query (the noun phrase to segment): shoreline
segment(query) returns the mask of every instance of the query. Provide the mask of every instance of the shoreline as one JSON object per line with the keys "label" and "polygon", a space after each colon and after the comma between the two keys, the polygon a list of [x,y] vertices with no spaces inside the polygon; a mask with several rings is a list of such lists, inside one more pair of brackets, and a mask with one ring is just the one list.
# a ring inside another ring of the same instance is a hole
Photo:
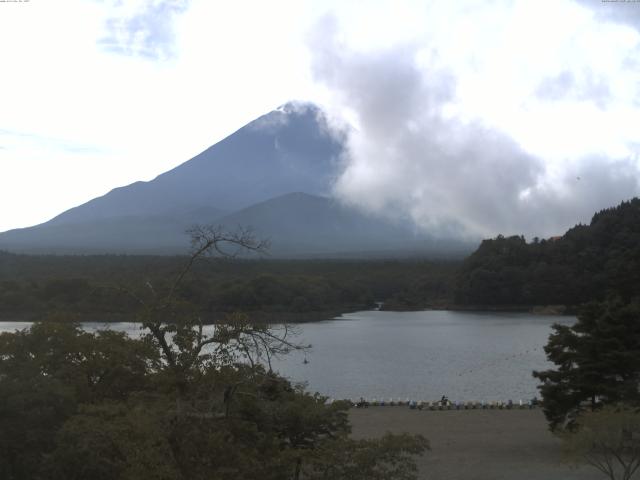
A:
{"label": "shoreline", "polygon": [[[383,308],[379,309],[373,308],[368,309],[361,306],[335,310],[300,312],[271,312],[265,311],[245,312],[254,323],[283,323],[300,324],[334,320],[343,315],[351,313],[377,311],[402,313],[407,312],[445,311],[458,312],[507,313],[526,313],[537,316],[576,316],[576,308],[562,305],[534,306],[506,306],[452,305],[432,305],[421,308],[404,308],[399,307],[392,309]],[[68,314],[70,321],[104,323],[112,323],[135,322],[135,314],[90,313],[82,314],[67,312],[59,312],[61,316]],[[44,320],[48,314],[32,312],[17,312],[13,313],[0,313],[0,323],[9,322],[32,322]],[[235,312],[215,312],[207,315],[205,325],[221,323],[225,316]],[[82,318],[91,318],[88,321]]]}
{"label": "shoreline", "polygon": [[[367,310],[359,308],[350,308],[352,309],[303,312],[228,312],[218,312],[207,314],[203,325],[211,325],[222,322],[226,316],[235,313],[245,313],[253,323],[283,323],[300,324],[332,320],[344,314]],[[70,322],[89,323],[137,323],[135,314],[86,313],[61,312],[52,314],[62,316],[68,315]],[[0,313],[0,323],[7,322],[26,322],[47,321],[47,313],[21,312],[19,313]]]}
{"label": "shoreline", "polygon": [[454,305],[447,305],[446,310],[455,311],[474,311],[485,312],[508,313],[526,313],[543,316],[551,315],[568,316],[576,316],[578,309],[576,306],[559,305],[515,305],[497,306],[475,305]]}

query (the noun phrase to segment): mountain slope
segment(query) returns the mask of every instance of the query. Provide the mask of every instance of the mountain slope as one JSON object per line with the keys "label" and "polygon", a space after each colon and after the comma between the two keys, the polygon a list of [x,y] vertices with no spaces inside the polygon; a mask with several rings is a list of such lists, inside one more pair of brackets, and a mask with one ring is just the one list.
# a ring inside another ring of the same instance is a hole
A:
{"label": "mountain slope", "polygon": [[189,242],[183,231],[194,223],[211,223],[223,215],[282,194],[300,190],[314,194],[328,193],[332,179],[337,176],[337,162],[342,150],[342,139],[330,134],[323,114],[316,106],[305,104],[288,104],[257,119],[190,160],[148,182],[139,182],[113,190],[107,194],[64,212],[48,222],[33,227],[14,230],[0,234],[0,248],[24,252],[88,253],[99,252],[144,252],[183,251]]}
{"label": "mountain slope", "polygon": [[394,221],[376,216],[371,216],[344,205],[333,199],[296,192],[277,197],[252,206],[222,218],[217,222],[231,229],[238,226],[251,227],[256,236],[269,239],[271,244],[270,252],[276,256],[379,256],[394,256],[438,251],[451,254],[468,253],[473,246],[460,242],[441,243],[414,229],[411,222],[398,219]]}
{"label": "mountain slope", "polygon": [[132,216],[174,216],[205,207],[212,207],[229,212],[275,196],[298,190],[314,194],[326,194],[331,180],[336,174],[337,158],[341,152],[341,141],[330,135],[321,111],[313,105],[288,104],[257,119],[190,160],[148,182],[139,182],[113,190],[107,194],[63,213],[47,223],[52,224],[75,223],[113,217]]}
{"label": "mountain slope", "polygon": [[26,253],[186,253],[190,244],[185,231],[194,224],[219,224],[232,229],[238,226],[253,227],[257,236],[271,238],[273,256],[405,256],[412,253],[433,253],[460,254],[472,250],[468,244],[445,241],[438,242],[414,229],[412,222],[373,217],[340,204],[326,197],[339,173],[339,159],[343,151],[344,135],[332,132],[318,107],[306,104],[289,104],[259,118],[190,160],[148,182],[139,182],[113,190],[107,194],[63,213],[42,225],[0,233],[0,249]]}
{"label": "mountain slope", "polygon": [[414,230],[410,222],[393,221],[367,215],[329,198],[300,193],[290,193],[261,202],[225,216],[210,210],[205,218],[203,210],[177,217],[159,216],[124,216],[67,224],[50,224],[4,233],[2,240],[11,250],[33,253],[128,253],[180,254],[188,251],[189,240],[186,230],[196,223],[218,225],[225,229],[251,228],[256,237],[270,240],[269,254],[275,257],[395,257],[421,253],[459,255],[469,253],[474,245],[457,242],[438,242],[426,235]]}
{"label": "mountain slope", "polygon": [[185,232],[190,227],[195,224],[212,223],[222,216],[222,211],[213,208],[207,209],[203,208],[180,215],[129,215],[115,216],[68,223],[59,223],[51,222],[34,227],[13,230],[0,235],[0,247],[11,251],[29,253],[83,254],[100,253],[165,254],[185,253],[189,246],[189,239]]}

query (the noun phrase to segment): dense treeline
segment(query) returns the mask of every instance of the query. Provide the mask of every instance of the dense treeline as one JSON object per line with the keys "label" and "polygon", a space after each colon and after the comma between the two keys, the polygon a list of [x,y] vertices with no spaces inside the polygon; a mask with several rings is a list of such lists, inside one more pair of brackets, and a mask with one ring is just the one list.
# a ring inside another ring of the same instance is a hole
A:
{"label": "dense treeline", "polygon": [[261,247],[250,237],[225,237],[207,232],[196,239],[198,246],[172,280],[131,294],[136,298],[135,318],[142,326],[142,338],[135,339],[114,331],[86,332],[69,318],[57,317],[63,322],[36,322],[23,331],[0,334],[0,478],[11,480],[77,479],[238,480],[262,479],[415,480],[417,469],[414,458],[429,448],[426,439],[418,435],[386,435],[378,439],[356,440],[349,438],[348,402],[328,402],[323,396],[308,393],[271,371],[271,357],[306,347],[296,344],[289,327],[254,323],[244,314],[229,315],[223,322],[204,329],[199,307],[181,294],[196,260],[224,240],[255,251]]}
{"label": "dense treeline", "polygon": [[[322,396],[309,394],[261,366],[238,362],[248,339],[263,340],[273,333],[237,323],[206,339],[200,339],[191,326],[172,326],[174,344],[164,354],[157,340],[166,336],[149,334],[138,340],[110,330],[90,334],[72,323],[36,323],[27,331],[0,334],[0,478],[11,480],[112,480],[155,479],[159,480],[314,479],[415,479],[416,466],[413,456],[424,452],[428,445],[421,436],[392,435],[370,440],[350,440],[346,401],[327,404]],[[200,350],[199,343],[213,340],[207,352]]]}
{"label": "dense treeline", "polygon": [[[241,311],[271,315],[287,314],[287,320],[308,319],[312,313],[325,314],[371,308],[375,301],[382,301],[395,308],[422,308],[432,305],[449,303],[456,262],[414,260],[372,261],[312,260],[302,261],[266,260],[247,260],[208,258],[193,267],[192,275],[180,285],[182,297],[199,306],[206,318],[215,319],[227,312]],[[136,256],[105,255],[101,256],[38,256],[16,255],[0,252],[0,319],[37,319],[53,313],[73,313],[77,318],[126,319],[136,308],[135,292],[142,284],[159,288],[171,281],[184,263],[186,257]]]}
{"label": "dense treeline", "polygon": [[[454,304],[462,305],[506,307],[540,305],[561,305],[576,306],[589,301],[604,299],[613,294],[629,300],[640,288],[640,200],[634,199],[595,214],[590,225],[578,225],[559,238],[526,240],[522,236],[502,237],[483,241],[477,250],[463,262],[414,260],[269,260],[207,259],[195,267],[191,278],[181,286],[181,295],[197,305],[207,318],[214,320],[226,312],[243,311],[269,316],[287,314],[287,320],[302,320],[314,318],[314,312],[322,315],[372,307],[375,301],[382,301],[390,309],[417,309]],[[55,312],[73,312],[83,318],[122,319],[129,317],[136,306],[131,291],[143,284],[162,286],[175,276],[185,257],[107,255],[97,256],[26,256],[0,252],[0,319],[36,319]]]}
{"label": "dense treeline", "polygon": [[566,305],[573,306],[615,295],[627,301],[640,292],[640,199],[635,198],[616,207],[603,210],[594,215],[590,225],[578,225],[566,232],[565,236],[544,240],[534,239],[528,244],[522,236],[505,237],[499,236],[495,239],[483,241],[478,250],[464,261],[456,281],[455,300],[458,304],[503,306],[514,305]]}

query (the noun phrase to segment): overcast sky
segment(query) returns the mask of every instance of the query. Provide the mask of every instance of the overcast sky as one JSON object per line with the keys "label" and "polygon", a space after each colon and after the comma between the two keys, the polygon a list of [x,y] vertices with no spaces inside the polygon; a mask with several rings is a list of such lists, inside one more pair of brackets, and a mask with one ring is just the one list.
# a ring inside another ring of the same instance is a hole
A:
{"label": "overcast sky", "polygon": [[559,234],[578,221],[588,221],[594,211],[640,194],[640,3],[593,0],[500,0],[352,2],[338,1],[157,1],[25,0],[0,3],[0,231],[39,223],[120,185],[151,178],[185,161],[253,119],[290,100],[310,100],[325,108],[337,123],[353,124],[344,173],[335,186],[335,195],[350,203],[383,213],[405,212],[427,230],[489,236],[499,233]]}

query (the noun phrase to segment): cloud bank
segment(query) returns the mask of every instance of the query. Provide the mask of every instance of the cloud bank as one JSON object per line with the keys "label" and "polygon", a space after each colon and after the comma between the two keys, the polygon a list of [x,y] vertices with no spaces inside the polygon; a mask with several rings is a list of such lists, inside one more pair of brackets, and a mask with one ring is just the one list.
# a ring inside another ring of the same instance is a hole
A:
{"label": "cloud bank", "polygon": [[[499,233],[547,236],[559,234],[579,221],[588,222],[593,212],[640,194],[640,132],[630,128],[629,122],[640,122],[637,81],[640,38],[636,32],[604,21],[584,7],[571,2],[467,2],[465,11],[452,11],[441,2],[430,2],[421,15],[423,29],[412,35],[398,35],[390,28],[379,33],[386,41],[385,48],[365,49],[349,38],[354,27],[335,13],[319,21],[309,40],[314,76],[330,93],[329,108],[337,114],[346,113],[356,124],[349,141],[344,173],[335,186],[335,193],[346,202],[386,215],[406,215],[423,228],[438,235],[492,236]],[[498,25],[482,24],[481,18],[498,19]],[[549,13],[556,14],[555,24],[549,25]],[[446,22],[447,30],[438,30]]]}

